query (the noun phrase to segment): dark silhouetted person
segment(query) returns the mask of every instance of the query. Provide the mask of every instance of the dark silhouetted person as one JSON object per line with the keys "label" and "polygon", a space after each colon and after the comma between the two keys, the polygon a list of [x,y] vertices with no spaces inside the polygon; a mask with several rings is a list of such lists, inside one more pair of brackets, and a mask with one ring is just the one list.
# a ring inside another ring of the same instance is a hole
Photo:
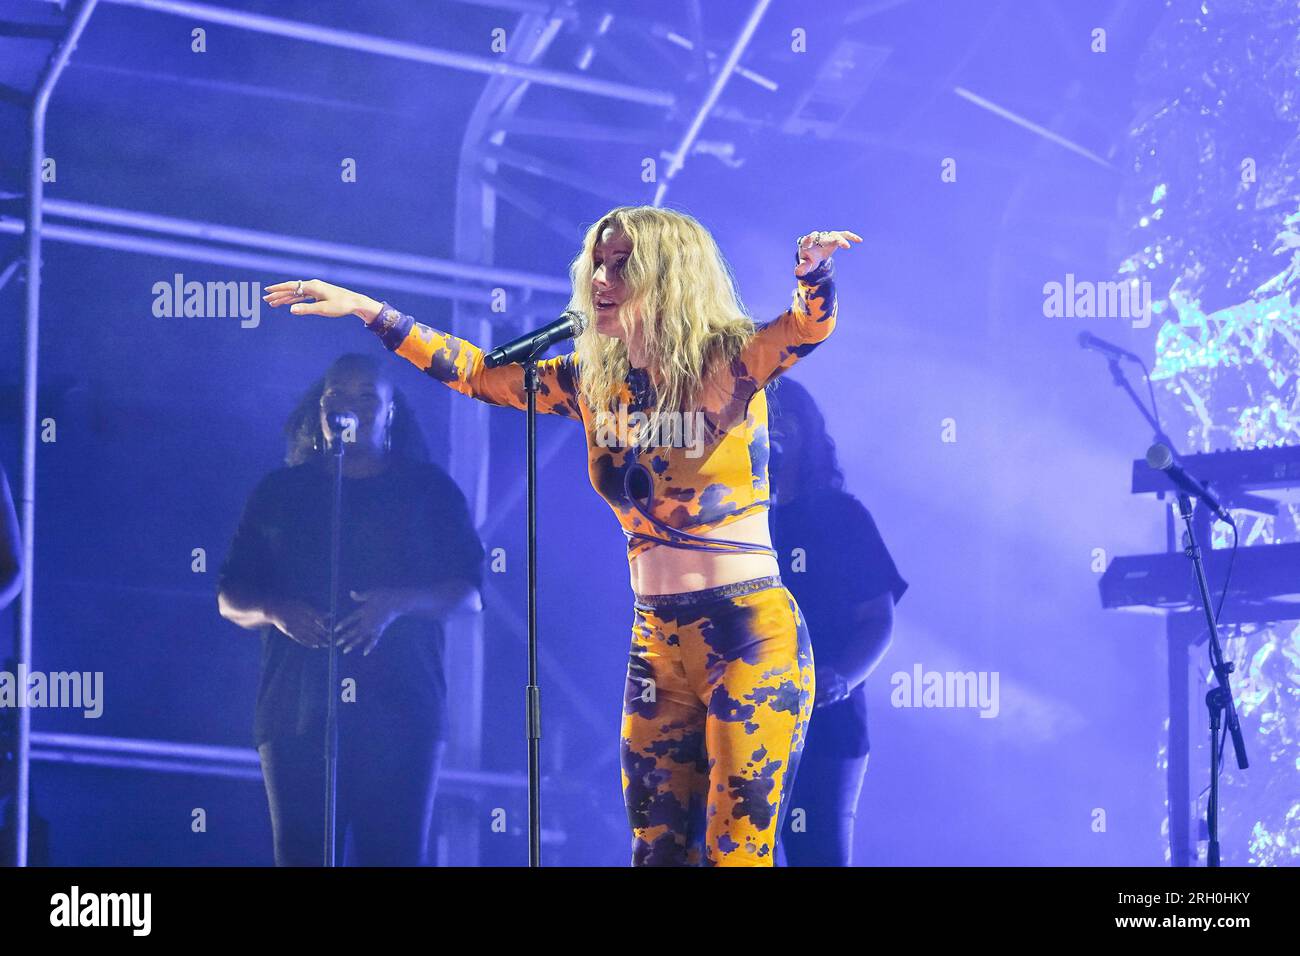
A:
{"label": "dark silhouetted person", "polygon": [[890,645],[894,605],[909,587],[899,574],[868,510],[844,488],[835,448],[816,403],[800,384],[787,377],[782,380],[773,396],[771,422],[773,508],[771,514],[773,537],[783,578],[809,622],[816,665],[816,693],[813,713],[781,840],[788,866],[850,866],[855,816],[869,755],[865,681]]}
{"label": "dark silhouetted person", "polygon": [[[330,442],[345,439],[338,626],[340,715],[338,837],[349,836],[338,858],[352,866],[424,865],[447,726],[442,620],[456,610],[478,610],[484,553],[462,494],[446,472],[429,461],[414,419],[380,363],[370,356],[344,355],[306,395],[288,423],[288,466],[267,474],[250,497],[220,577],[220,613],[243,628],[261,628],[263,648],[254,730],[270,805],[277,865],[322,865],[324,841],[324,756],[328,666],[329,555],[332,484]],[[353,437],[334,434],[327,417],[334,412],[353,412],[359,421]]]}

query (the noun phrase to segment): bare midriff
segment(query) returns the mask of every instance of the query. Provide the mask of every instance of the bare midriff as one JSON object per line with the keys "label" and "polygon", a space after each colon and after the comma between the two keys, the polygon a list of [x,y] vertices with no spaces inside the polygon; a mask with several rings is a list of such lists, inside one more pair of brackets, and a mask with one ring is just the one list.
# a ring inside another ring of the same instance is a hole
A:
{"label": "bare midriff", "polygon": [[[717,553],[692,550],[656,544],[630,559],[630,581],[633,592],[641,595],[679,593],[715,587],[779,573],[779,567],[774,556],[758,553]],[[761,510],[719,527],[707,530],[691,530],[704,537],[735,540],[771,547],[768,510]]]}

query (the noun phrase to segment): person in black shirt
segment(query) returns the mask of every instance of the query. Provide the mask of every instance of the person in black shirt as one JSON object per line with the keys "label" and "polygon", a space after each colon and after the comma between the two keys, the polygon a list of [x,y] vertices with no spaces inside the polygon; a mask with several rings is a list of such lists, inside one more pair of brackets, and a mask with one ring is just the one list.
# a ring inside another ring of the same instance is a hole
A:
{"label": "person in black shirt", "polygon": [[[349,835],[344,862],[364,866],[423,865],[447,726],[442,620],[454,611],[478,610],[484,552],[461,492],[446,472],[429,461],[414,418],[378,361],[367,355],[344,355],[307,394],[286,425],[289,447],[285,466],[265,476],[250,497],[220,575],[219,604],[221,615],[243,627],[261,629],[263,657],[253,727],[268,794],[277,865],[320,865],[323,861],[331,506],[333,485],[329,447],[336,438],[345,441],[337,633],[340,705],[338,836]],[[357,415],[356,435],[334,435],[327,416],[346,411]]]}
{"label": "person in black shirt", "polygon": [[772,531],[783,579],[809,624],[815,662],[816,690],[814,708],[780,843],[788,866],[850,866],[854,820],[869,753],[865,682],[890,645],[894,605],[909,587],[899,574],[868,510],[844,489],[833,440],[827,435],[824,418],[808,391],[786,376],[775,389],[769,426],[771,446],[770,474],[775,505],[771,512]]}

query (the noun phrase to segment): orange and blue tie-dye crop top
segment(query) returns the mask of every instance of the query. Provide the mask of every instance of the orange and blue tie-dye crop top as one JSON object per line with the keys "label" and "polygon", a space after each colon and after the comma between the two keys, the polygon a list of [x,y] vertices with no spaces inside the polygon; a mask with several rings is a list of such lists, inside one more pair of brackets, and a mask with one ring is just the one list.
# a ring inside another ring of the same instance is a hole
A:
{"label": "orange and blue tie-dye crop top", "polygon": [[[832,262],[829,258],[798,279],[790,309],[761,326],[727,368],[716,368],[705,379],[697,413],[668,415],[655,420],[657,428],[637,446],[628,442],[656,402],[646,369],[632,368],[611,410],[595,413],[578,389],[580,369],[574,352],[538,361],[537,412],[580,420],[586,429],[590,483],[614,511],[627,538],[629,561],[655,544],[712,551],[774,551],[755,545],[699,536],[702,531],[721,527],[769,506],[767,385],[817,347],[833,331],[837,314]],[[527,409],[522,365],[514,364],[487,369],[482,349],[466,340],[425,325],[385,303],[374,320],[367,323],[387,347],[454,390],[490,404]]]}

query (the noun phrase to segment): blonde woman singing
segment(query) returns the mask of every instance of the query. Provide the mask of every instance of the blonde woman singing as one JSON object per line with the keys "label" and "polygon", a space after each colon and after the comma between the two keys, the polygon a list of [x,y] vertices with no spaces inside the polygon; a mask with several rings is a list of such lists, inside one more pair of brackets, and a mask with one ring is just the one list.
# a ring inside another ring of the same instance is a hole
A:
{"label": "blonde woman singing", "polygon": [[[808,630],[793,595],[783,586],[768,527],[767,385],[826,340],[837,321],[831,253],[862,239],[851,231],[819,231],[797,239],[792,305],[778,317],[756,326],[738,297],[730,271],[711,234],[689,214],[648,206],[615,207],[588,230],[571,267],[572,307],[591,317],[567,354],[538,362],[538,411],[574,419],[586,429],[590,483],[612,508],[627,538],[634,616],[621,731],[622,786],[632,834],[632,865],[771,866],[814,701],[814,669]],[[527,401],[521,365],[485,368],[479,346],[416,321],[391,304],[318,280],[269,285],[266,301],[300,315],[359,316],[385,346],[456,391],[491,404],[524,409]]]}

